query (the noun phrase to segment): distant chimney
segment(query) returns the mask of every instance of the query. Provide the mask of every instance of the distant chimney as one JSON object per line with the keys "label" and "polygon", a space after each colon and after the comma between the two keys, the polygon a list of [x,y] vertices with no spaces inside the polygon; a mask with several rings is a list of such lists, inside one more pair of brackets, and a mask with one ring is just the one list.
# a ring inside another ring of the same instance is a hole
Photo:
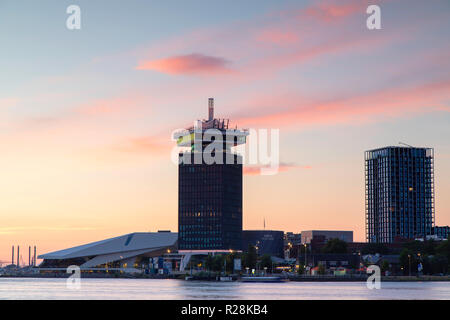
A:
{"label": "distant chimney", "polygon": [[20,247],[18,244],[17,249],[17,264],[16,264],[19,268],[20,262],[20,251],[19,253],[20,249]]}
{"label": "distant chimney", "polygon": [[29,253],[28,266],[31,266],[31,246],[29,246]]}
{"label": "distant chimney", "polygon": [[34,259],[33,266],[36,266],[36,246],[34,246]]}
{"label": "distant chimney", "polygon": [[209,98],[208,103],[208,119],[209,121],[214,119],[214,98]]}
{"label": "distant chimney", "polygon": [[12,247],[12,265],[14,265],[14,244]]}

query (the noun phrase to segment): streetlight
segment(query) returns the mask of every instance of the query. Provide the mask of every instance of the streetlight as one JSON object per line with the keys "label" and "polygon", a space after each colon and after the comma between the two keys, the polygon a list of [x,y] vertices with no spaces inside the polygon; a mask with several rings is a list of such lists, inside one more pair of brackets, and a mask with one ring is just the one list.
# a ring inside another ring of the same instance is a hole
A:
{"label": "streetlight", "polygon": [[359,258],[359,272],[361,275],[361,270],[362,266],[361,261],[361,252],[360,251],[358,252]]}
{"label": "streetlight", "polygon": [[412,255],[408,254],[409,266],[409,276],[411,276],[411,256]]}
{"label": "streetlight", "polygon": [[420,272],[421,272],[423,267],[422,262],[421,255],[419,251],[418,255],[420,267],[420,271],[418,267],[418,269],[417,272],[418,270],[418,276],[420,276]]}
{"label": "streetlight", "polygon": [[306,261],[307,254],[307,244],[306,243],[304,244],[305,250],[305,266],[304,264],[305,268],[306,270],[307,260]]}

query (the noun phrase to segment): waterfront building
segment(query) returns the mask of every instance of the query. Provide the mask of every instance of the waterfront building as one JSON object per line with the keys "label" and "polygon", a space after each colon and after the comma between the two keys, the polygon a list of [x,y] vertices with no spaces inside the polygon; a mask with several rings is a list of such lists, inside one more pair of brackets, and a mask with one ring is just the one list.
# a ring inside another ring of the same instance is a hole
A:
{"label": "waterfront building", "polygon": [[365,191],[366,213],[366,238],[367,242],[390,243],[404,239],[413,239],[419,237],[425,237],[431,234],[434,223],[435,214],[434,195],[434,152],[432,148],[397,147],[386,147],[365,151]]}
{"label": "waterfront building", "polygon": [[178,233],[166,232],[140,233],[132,233],[113,238],[103,240],[45,254],[39,255],[38,258],[44,260],[39,266],[40,272],[66,272],[66,268],[72,265],[76,265],[80,267],[81,271],[94,271],[98,272],[115,271],[131,273],[140,272],[149,268],[150,259],[162,256],[177,250]]}
{"label": "waterfront building", "polygon": [[301,244],[311,244],[315,238],[320,242],[326,242],[331,239],[337,238],[346,242],[353,242],[353,231],[328,230],[311,230],[307,231],[301,231]]}
{"label": "waterfront building", "polygon": [[257,254],[261,256],[266,254],[278,257],[283,259],[283,239],[284,233],[283,231],[263,230],[243,230],[243,238],[242,249],[246,251],[249,245],[255,246],[257,249]]}
{"label": "waterfront building", "polygon": [[293,247],[294,246],[299,246],[297,245],[301,244],[301,233],[286,232],[284,235],[284,244],[285,248],[289,247],[289,246]]}
{"label": "waterfront building", "polygon": [[359,268],[360,264],[362,260],[361,256],[354,254],[334,254],[312,253],[301,253],[298,258],[298,263],[305,266],[314,267],[319,265],[323,265],[326,269],[335,268],[345,268],[352,269]]}
{"label": "waterfront building", "polygon": [[[232,148],[245,143],[249,131],[229,128],[229,119],[215,119],[214,114],[214,100],[210,97],[208,107],[208,119],[196,121],[194,126],[175,133],[178,146],[189,148],[186,152],[179,153],[178,228],[179,239],[178,244],[180,252],[199,252],[208,253],[242,249],[242,188],[243,178],[242,157],[233,151]],[[210,147],[214,142],[214,148]]]}
{"label": "waterfront building", "polygon": [[432,228],[432,234],[438,237],[439,238],[445,239],[449,239],[450,229],[450,227],[448,226],[436,226]]}

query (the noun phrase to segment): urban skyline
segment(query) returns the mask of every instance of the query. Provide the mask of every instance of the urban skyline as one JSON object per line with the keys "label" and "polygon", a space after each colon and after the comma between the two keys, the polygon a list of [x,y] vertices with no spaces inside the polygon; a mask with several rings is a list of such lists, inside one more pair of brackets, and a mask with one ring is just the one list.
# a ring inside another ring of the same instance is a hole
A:
{"label": "urban skyline", "polygon": [[109,3],[106,14],[102,2],[79,1],[82,17],[82,30],[68,31],[65,26],[67,1],[51,4],[43,1],[39,12],[10,1],[2,2],[0,13],[0,36],[6,49],[0,53],[0,119],[3,175],[0,184],[3,195],[0,205],[0,261],[10,262],[11,245],[37,246],[38,254],[131,232],[165,229],[177,230],[177,168],[170,160],[170,131],[191,125],[190,118],[204,116],[206,97],[216,97],[218,117],[229,118],[239,127],[280,129],[280,172],[273,176],[262,176],[250,168],[244,168],[243,199],[244,208],[243,229],[262,229],[264,218],[268,229],[298,232],[309,229],[354,230],[355,241],[365,240],[364,179],[364,150],[404,143],[435,148],[436,226],[450,225],[450,200],[446,195],[450,189],[450,125],[449,47],[447,42],[449,26],[447,1],[436,1],[432,7],[421,1],[380,1],[383,22],[381,30],[366,30],[365,1],[282,1],[248,1],[238,8],[225,3],[205,1],[177,5],[176,14],[170,6],[131,0],[126,7],[118,3]]}

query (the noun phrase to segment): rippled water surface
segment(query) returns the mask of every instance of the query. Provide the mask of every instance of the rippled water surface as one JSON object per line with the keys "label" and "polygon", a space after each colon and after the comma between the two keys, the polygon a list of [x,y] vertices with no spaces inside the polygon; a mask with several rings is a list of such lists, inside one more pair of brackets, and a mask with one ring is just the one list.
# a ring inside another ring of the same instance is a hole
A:
{"label": "rippled water surface", "polygon": [[0,278],[0,299],[172,299],[252,299],[256,300],[273,299],[296,299],[300,300],[315,299],[450,299],[450,282],[383,282],[381,290],[369,290],[364,282],[298,282],[276,283],[247,283],[233,282],[227,283],[174,280],[134,279],[81,279],[81,286],[79,290],[66,288],[66,279],[20,278]]}

